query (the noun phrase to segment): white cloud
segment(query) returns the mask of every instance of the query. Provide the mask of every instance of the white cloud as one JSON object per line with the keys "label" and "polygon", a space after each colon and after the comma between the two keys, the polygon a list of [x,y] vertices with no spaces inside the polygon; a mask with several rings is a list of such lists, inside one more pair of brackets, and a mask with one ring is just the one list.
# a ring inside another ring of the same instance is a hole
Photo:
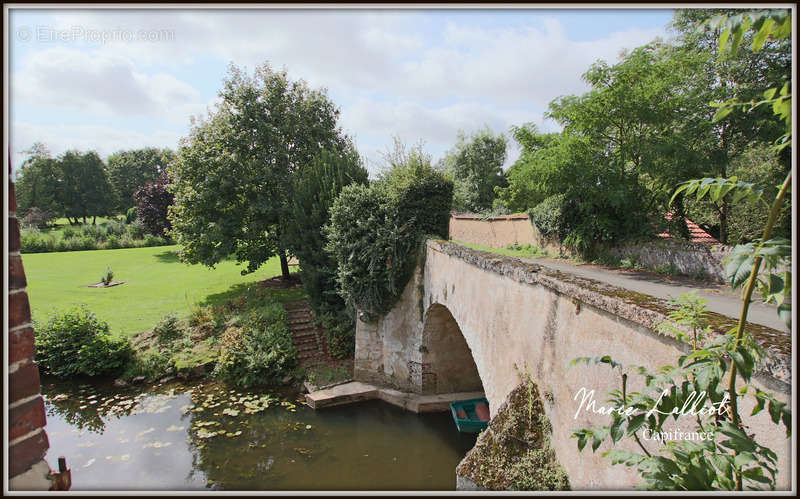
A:
{"label": "white cloud", "polygon": [[65,47],[54,47],[33,54],[24,64],[22,71],[14,77],[11,97],[18,103],[81,110],[102,115],[112,116],[140,115],[156,117],[169,116],[187,106],[194,106],[201,98],[199,92],[186,83],[167,73],[148,74],[137,70],[134,62],[124,57],[106,53],[88,53],[77,49]]}
{"label": "white cloud", "polygon": [[[115,149],[98,141],[133,147],[119,140],[119,134],[157,140],[173,137],[170,147],[177,147],[177,138],[186,134],[189,114],[202,113],[214,98],[209,89],[220,89],[222,75],[208,70],[200,61],[231,61],[250,70],[267,60],[276,68],[286,65],[292,78],[305,78],[313,87],[326,86],[342,108],[342,127],[356,138],[360,150],[375,164],[395,134],[412,143],[422,138],[436,157],[454,144],[459,129],[471,132],[487,123],[495,132],[506,132],[510,125],[532,121],[541,125],[542,113],[551,100],[561,95],[585,92],[586,86],[580,77],[596,59],[615,60],[621,49],[637,47],[665,33],[664,29],[627,28],[590,41],[570,41],[566,27],[555,18],[545,19],[541,28],[532,26],[512,27],[465,24],[455,14],[444,24],[422,14],[408,11],[291,10],[107,10],[57,11],[50,22],[56,29],[113,30],[167,32],[171,35],[157,42],[110,42],[103,44],[43,45],[23,62],[21,72],[12,76],[12,105],[48,106],[54,119],[34,140],[50,139],[53,144],[79,142],[87,147]],[[94,124],[108,122],[110,116],[139,116],[170,132],[160,135],[129,125],[102,133]],[[60,109],[84,109],[93,126],[63,127],[58,124]]]}

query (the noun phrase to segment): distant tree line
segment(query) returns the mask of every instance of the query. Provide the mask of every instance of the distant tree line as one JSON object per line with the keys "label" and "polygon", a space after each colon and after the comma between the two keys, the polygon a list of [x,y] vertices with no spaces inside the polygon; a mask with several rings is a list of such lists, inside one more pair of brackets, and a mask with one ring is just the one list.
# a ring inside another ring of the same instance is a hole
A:
{"label": "distant tree line", "polygon": [[36,142],[26,153],[27,157],[16,174],[15,189],[20,214],[36,213],[38,224],[46,224],[49,219],[66,217],[71,225],[86,223],[89,217],[95,223],[96,217],[123,214],[134,208],[144,216],[142,220],[148,230],[156,235],[163,235],[168,226],[166,220],[166,204],[171,203],[171,195],[166,195],[166,186],[169,182],[166,172],[166,165],[175,159],[175,153],[168,149],[147,148],[117,152],[111,155],[105,163],[95,151],[83,152],[71,149],[54,158],[44,143]]}

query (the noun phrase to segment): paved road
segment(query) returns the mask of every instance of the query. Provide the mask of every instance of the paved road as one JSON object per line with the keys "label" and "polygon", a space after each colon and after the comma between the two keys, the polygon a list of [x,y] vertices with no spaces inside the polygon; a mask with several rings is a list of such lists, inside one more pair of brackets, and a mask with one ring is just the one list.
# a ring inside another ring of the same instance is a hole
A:
{"label": "paved road", "polygon": [[[696,291],[698,295],[708,300],[707,308],[712,311],[729,317],[738,318],[741,310],[741,302],[738,292],[733,292],[729,286],[700,282],[685,278],[669,277],[649,272],[627,271],[589,264],[578,265],[546,258],[522,258],[523,261],[535,263],[563,272],[569,273],[603,282],[633,291],[665,299],[675,298],[687,292]],[[748,321],[788,333],[790,332],[785,323],[778,317],[775,306],[753,301],[749,309]]]}

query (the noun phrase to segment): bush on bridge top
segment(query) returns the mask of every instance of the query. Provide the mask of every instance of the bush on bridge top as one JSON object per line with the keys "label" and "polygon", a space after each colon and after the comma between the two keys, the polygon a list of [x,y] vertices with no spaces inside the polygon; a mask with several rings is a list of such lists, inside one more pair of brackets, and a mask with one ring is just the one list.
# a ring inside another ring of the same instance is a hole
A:
{"label": "bush on bridge top", "polygon": [[331,220],[326,229],[328,236],[327,250],[337,259],[339,292],[346,301],[372,317],[388,312],[396,302],[411,276],[419,255],[418,249],[424,237],[430,235],[446,238],[448,233],[449,212],[452,201],[453,185],[442,173],[433,169],[426,157],[421,161],[412,155],[394,166],[371,186],[351,185],[345,187],[331,208]]}

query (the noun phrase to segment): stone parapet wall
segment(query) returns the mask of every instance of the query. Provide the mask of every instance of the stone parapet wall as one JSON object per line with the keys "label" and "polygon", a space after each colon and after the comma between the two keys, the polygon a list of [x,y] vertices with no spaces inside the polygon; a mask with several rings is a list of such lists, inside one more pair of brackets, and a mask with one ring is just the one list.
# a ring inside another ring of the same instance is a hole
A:
{"label": "stone parapet wall", "polygon": [[8,330],[8,426],[9,490],[48,490],[52,484],[48,478],[50,468],[43,459],[50,445],[44,427],[46,423],[44,402],[41,393],[38,367],[34,361],[35,347],[29,300],[26,290],[27,283],[20,253],[20,232],[16,212],[17,208],[13,184],[9,178],[8,255],[8,277],[9,281],[7,326]]}

